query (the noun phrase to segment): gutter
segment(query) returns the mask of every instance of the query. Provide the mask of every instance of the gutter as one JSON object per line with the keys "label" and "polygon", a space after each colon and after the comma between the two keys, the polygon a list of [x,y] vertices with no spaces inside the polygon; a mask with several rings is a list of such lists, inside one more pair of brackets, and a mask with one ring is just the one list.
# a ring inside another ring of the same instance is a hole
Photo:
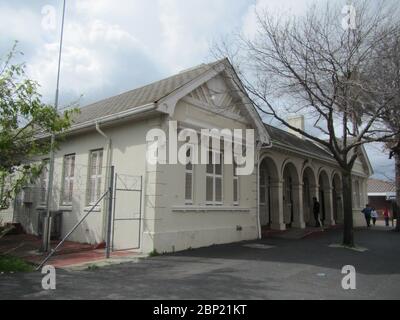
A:
{"label": "gutter", "polygon": [[[110,180],[111,169],[112,161],[112,141],[111,137],[108,136],[101,130],[100,125],[97,121],[95,125],[95,126],[98,133],[106,139],[107,160],[106,161],[106,170],[104,188],[104,193],[106,192],[109,186],[108,187],[108,183]],[[109,200],[110,196],[104,199],[104,205],[102,210],[103,212],[103,222],[102,237],[104,240],[106,235],[107,217],[107,212]]]}
{"label": "gutter", "polygon": [[152,104],[149,104],[138,107],[125,111],[115,114],[103,117],[95,120],[91,120],[77,125],[73,125],[67,132],[71,132],[83,129],[90,128],[91,126],[99,124],[100,125],[110,122],[115,121],[121,120],[132,116],[147,112],[156,110],[159,106],[155,103],[150,103]]}

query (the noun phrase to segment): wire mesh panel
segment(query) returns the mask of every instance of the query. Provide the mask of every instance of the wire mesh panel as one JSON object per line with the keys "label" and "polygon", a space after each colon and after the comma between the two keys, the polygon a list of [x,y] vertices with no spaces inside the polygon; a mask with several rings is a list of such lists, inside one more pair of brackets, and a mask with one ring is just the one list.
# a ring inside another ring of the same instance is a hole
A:
{"label": "wire mesh panel", "polygon": [[134,176],[118,174],[115,175],[114,198],[113,229],[112,248],[114,251],[139,249],[141,245],[141,233],[142,211],[143,180],[141,176]]}

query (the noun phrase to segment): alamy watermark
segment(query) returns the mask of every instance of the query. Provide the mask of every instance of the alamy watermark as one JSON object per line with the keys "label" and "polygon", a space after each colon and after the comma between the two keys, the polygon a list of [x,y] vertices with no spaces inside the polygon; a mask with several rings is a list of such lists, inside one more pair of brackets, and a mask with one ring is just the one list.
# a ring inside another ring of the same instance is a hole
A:
{"label": "alamy watermark", "polygon": [[50,265],[47,265],[42,268],[41,273],[45,275],[42,279],[42,283],[41,281],[43,291],[44,290],[56,290],[56,271],[55,267]]}
{"label": "alamy watermark", "polygon": [[348,4],[350,5],[345,5],[342,10],[342,14],[345,15],[342,19],[342,28],[347,31],[348,30],[354,30],[357,28],[356,21],[356,9],[354,5]]}
{"label": "alamy watermark", "polygon": [[[244,130],[240,129],[201,129],[200,135],[196,130],[185,128],[178,131],[178,123],[170,120],[168,133],[161,129],[156,128],[151,130],[147,133],[146,140],[148,144],[146,157],[149,164],[153,165],[160,164],[168,164],[173,165],[180,164],[184,165],[193,164],[193,165],[200,164],[204,165],[215,164],[236,165],[236,175],[241,176],[250,175],[253,173],[255,164],[255,131],[251,129]],[[177,144],[182,144],[179,148]]]}
{"label": "alamy watermark", "polygon": [[42,7],[41,11],[42,17],[41,24],[42,28],[46,31],[52,31],[56,30],[57,26],[57,16],[56,9],[54,6],[50,5],[46,5]]}
{"label": "alamy watermark", "polygon": [[355,267],[350,265],[347,265],[342,268],[342,274],[344,274],[345,275],[343,279],[342,278],[342,283],[341,283],[343,290],[356,290],[356,271]]}

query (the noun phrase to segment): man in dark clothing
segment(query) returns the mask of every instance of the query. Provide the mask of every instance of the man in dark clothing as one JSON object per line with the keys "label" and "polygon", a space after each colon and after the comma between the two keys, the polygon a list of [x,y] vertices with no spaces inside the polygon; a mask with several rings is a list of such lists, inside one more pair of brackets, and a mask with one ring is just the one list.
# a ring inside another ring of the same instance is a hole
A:
{"label": "man in dark clothing", "polygon": [[367,204],[365,209],[362,210],[363,215],[364,214],[366,221],[368,229],[369,227],[370,229],[371,223],[371,217],[373,209],[374,208],[371,208],[369,204]]}
{"label": "man in dark clothing", "polygon": [[320,216],[320,203],[319,203],[317,198],[315,196],[313,199],[313,208],[314,218],[316,222],[315,228],[316,227],[321,227],[320,219],[319,214]]}

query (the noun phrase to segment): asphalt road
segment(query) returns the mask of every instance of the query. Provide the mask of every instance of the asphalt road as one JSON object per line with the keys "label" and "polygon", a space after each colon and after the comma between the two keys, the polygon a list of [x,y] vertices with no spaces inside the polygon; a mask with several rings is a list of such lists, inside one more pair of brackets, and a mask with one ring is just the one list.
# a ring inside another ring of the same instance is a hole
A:
{"label": "asphalt road", "polygon": [[[357,245],[368,248],[367,252],[358,252],[346,249],[328,247],[341,241],[341,230],[331,231],[301,240],[268,239],[266,240],[219,246],[146,259],[136,263],[129,263],[91,271],[69,272],[57,270],[57,290],[45,291],[41,288],[42,275],[38,273],[28,274],[0,274],[0,299],[176,299],[360,299],[400,299],[400,234],[379,227],[372,230],[360,230],[355,233]],[[341,283],[344,275],[340,273],[344,265],[353,265],[357,271],[356,290],[343,290]]]}

